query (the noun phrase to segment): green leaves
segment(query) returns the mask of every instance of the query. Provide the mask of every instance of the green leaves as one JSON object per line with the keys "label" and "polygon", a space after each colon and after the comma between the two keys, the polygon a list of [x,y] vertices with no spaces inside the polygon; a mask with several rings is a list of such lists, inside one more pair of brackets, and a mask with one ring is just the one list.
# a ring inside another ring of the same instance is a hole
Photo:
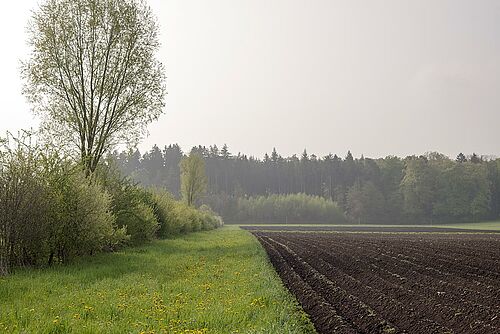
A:
{"label": "green leaves", "polygon": [[189,206],[194,205],[201,195],[206,191],[207,181],[205,171],[205,165],[201,156],[194,152],[192,152],[189,156],[182,159],[180,164],[181,174],[181,191],[183,198]]}
{"label": "green leaves", "polygon": [[105,152],[118,143],[136,144],[145,132],[148,124],[159,117],[165,105],[165,75],[163,66],[155,57],[159,47],[157,23],[150,10],[143,2],[134,0],[46,0],[34,14],[29,27],[30,34],[29,43],[32,48],[31,56],[22,66],[22,76],[25,82],[24,92],[33,106],[35,112],[41,116],[43,130],[54,142],[70,148],[82,161],[87,170],[94,171]]}

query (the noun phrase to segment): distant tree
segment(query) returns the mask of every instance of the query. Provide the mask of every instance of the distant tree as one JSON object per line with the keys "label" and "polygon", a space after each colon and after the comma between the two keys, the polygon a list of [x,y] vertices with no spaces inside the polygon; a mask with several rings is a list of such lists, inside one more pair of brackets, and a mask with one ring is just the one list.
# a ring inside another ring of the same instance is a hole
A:
{"label": "distant tree", "polygon": [[475,153],[473,153],[470,158],[470,162],[477,164],[482,162],[482,158],[480,157]]}
{"label": "distant tree", "polygon": [[305,148],[301,156],[301,162],[305,162],[309,160],[309,157],[306,149]]}
{"label": "distant tree", "polygon": [[346,155],[345,159],[343,159],[347,162],[352,162],[354,160],[353,157],[352,153],[349,151],[351,150],[349,150]]}
{"label": "distant tree", "polygon": [[148,186],[156,185],[163,186],[164,184],[164,159],[163,154],[156,144],[149,152],[147,152],[143,155],[141,165],[142,165],[141,172],[143,178],[145,178],[142,183]]}
{"label": "distant tree", "polygon": [[209,147],[209,151],[210,157],[215,158],[219,157],[219,150],[217,146],[218,145],[214,145]]}
{"label": "distant tree", "polygon": [[194,205],[201,195],[206,191],[207,181],[204,162],[200,155],[193,152],[191,152],[189,156],[182,159],[180,164],[181,182],[181,192],[183,198],[189,206]]}
{"label": "distant tree", "polygon": [[29,27],[30,36],[29,43],[32,48],[31,57],[22,67],[22,75],[25,81],[24,92],[32,103],[34,112],[42,117],[43,128],[57,140],[77,150],[87,171],[94,171],[104,153],[118,143],[135,144],[145,132],[147,124],[158,118],[164,108],[165,86],[164,67],[155,57],[159,47],[158,26],[149,7],[141,0],[46,0],[34,14]]}
{"label": "distant tree", "polygon": [[334,157],[332,153],[328,153],[330,154],[324,156],[323,158],[323,162],[324,161],[328,163],[332,161],[333,161],[333,157]]}
{"label": "distant tree", "polygon": [[406,212],[415,219],[419,220],[424,219],[432,222],[432,216],[435,197],[436,197],[436,174],[434,169],[425,157],[420,157],[407,160],[402,181],[400,186],[404,199],[404,207]]}
{"label": "distant tree", "polygon": [[229,159],[231,155],[231,152],[230,154],[229,149],[227,145],[225,143],[222,148],[220,154],[221,152],[221,157],[224,159]]}
{"label": "distant tree", "polygon": [[273,148],[273,150],[271,154],[271,161],[274,163],[278,162],[279,158],[279,156],[276,150],[276,148]]}
{"label": "distant tree", "polygon": [[381,222],[382,218],[381,214],[384,207],[384,197],[371,181],[364,183],[356,182],[354,186],[350,188],[347,194],[347,200],[348,216],[357,223],[377,223]]}
{"label": "distant tree", "polygon": [[385,200],[385,204],[384,211],[385,215],[393,221],[401,221],[403,208],[403,198],[400,190],[400,186],[403,175],[404,163],[402,159],[394,156],[389,156],[385,158],[376,160],[380,170],[380,188]]}
{"label": "distant tree", "polygon": [[165,181],[165,186],[168,190],[170,192],[176,196],[178,196],[180,191],[180,162],[183,156],[182,150],[178,144],[174,144],[164,148],[163,153],[166,178]]}
{"label": "distant tree", "polygon": [[463,153],[459,153],[456,158],[456,161],[460,163],[468,162],[467,161],[467,160],[464,154]]}
{"label": "distant tree", "polygon": [[356,222],[356,223],[361,224],[362,218],[364,218],[363,197],[363,191],[362,186],[358,181],[350,188],[347,194],[347,210],[349,218]]}
{"label": "distant tree", "polygon": [[128,170],[130,170],[132,174],[133,172],[137,173],[141,166],[141,154],[139,150],[138,149],[132,150],[131,148],[128,153],[128,154],[127,162]]}

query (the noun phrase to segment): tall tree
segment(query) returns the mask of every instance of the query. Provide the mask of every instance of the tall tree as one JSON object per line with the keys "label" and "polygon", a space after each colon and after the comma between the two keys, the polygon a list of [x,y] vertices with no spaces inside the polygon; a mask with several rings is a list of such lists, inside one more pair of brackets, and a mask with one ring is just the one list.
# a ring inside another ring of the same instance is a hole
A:
{"label": "tall tree", "polygon": [[433,208],[436,195],[436,174],[435,170],[426,157],[413,157],[408,159],[407,159],[403,178],[400,185],[404,200],[404,206],[405,210],[410,216],[418,221],[424,220],[432,222],[433,216]]}
{"label": "tall tree", "polygon": [[189,156],[182,159],[180,164],[181,180],[181,191],[183,198],[189,206],[194,205],[199,198],[206,190],[207,181],[205,171],[205,165],[202,157],[194,152],[191,152]]}
{"label": "tall tree", "polygon": [[137,0],[46,0],[33,15],[29,28],[30,35],[31,57],[22,67],[22,75],[25,81],[25,93],[33,105],[34,112],[42,117],[44,129],[56,139],[71,144],[71,148],[76,149],[87,171],[95,170],[103,154],[118,143],[134,144],[145,133],[147,124],[158,118],[164,106],[165,88],[164,68],[155,56],[159,47],[157,23],[150,9],[144,2]]}

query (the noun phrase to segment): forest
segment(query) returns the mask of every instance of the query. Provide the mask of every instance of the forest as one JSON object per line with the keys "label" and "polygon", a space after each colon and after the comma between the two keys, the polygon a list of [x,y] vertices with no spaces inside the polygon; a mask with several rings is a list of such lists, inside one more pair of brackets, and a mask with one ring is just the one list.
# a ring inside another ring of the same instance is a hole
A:
{"label": "forest", "polygon": [[[226,221],[287,222],[289,217],[277,214],[273,205],[255,207],[256,198],[268,198],[272,195],[304,194],[321,198],[336,206],[342,215],[331,215],[325,220],[305,214],[299,215],[295,222],[326,222],[341,223],[348,219],[351,223],[380,224],[423,224],[480,221],[497,219],[500,214],[500,159],[474,154],[467,155],[460,153],[455,160],[436,152],[404,157],[390,156],[374,159],[362,156],[356,159],[349,150],[344,157],[334,154],[319,157],[304,150],[302,154],[283,157],[274,148],[271,154],[266,153],[262,159],[240,153],[232,154],[226,144],[219,148],[215,145],[207,147],[201,145],[190,150],[204,158],[207,178],[207,194],[201,201],[221,214]],[[155,145],[149,151],[142,153],[136,149],[122,152],[114,151],[109,156],[123,173],[143,185],[164,188],[179,197],[180,182],[179,163],[184,155],[179,145],[171,144],[161,149]],[[242,214],[253,203],[253,214]],[[265,210],[275,212],[265,214]]]}

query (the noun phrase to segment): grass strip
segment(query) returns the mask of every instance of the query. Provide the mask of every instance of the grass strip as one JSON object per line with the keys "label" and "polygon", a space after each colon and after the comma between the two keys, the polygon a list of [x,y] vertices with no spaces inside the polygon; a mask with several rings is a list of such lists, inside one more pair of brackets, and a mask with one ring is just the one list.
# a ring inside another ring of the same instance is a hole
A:
{"label": "grass strip", "polygon": [[82,259],[70,265],[41,269],[27,269],[19,270],[6,277],[0,278],[0,332],[19,333],[29,332],[46,333],[289,333],[314,333],[311,323],[281,282],[268,260],[265,251],[251,234],[236,227],[225,227],[214,231],[200,232],[167,240],[156,241],[148,245]]}

